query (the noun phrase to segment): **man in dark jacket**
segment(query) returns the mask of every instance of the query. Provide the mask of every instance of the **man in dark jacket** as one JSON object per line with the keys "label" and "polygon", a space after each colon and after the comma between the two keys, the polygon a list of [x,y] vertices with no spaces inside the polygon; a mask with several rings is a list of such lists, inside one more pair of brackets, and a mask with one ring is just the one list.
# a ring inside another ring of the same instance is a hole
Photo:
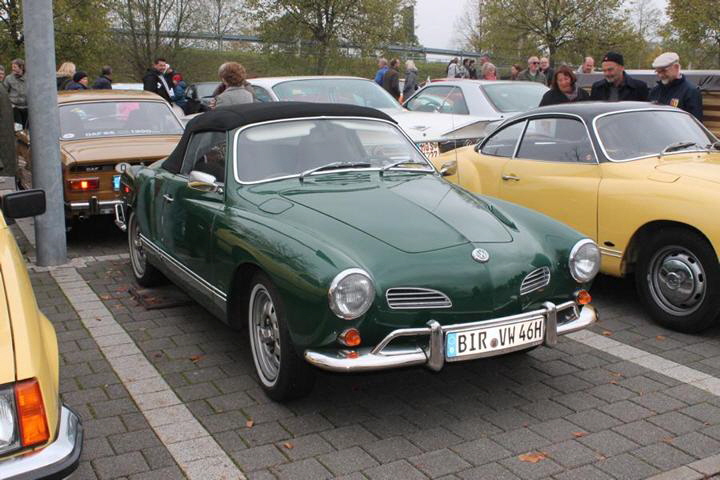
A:
{"label": "man in dark jacket", "polygon": [[631,77],[624,72],[624,59],[621,54],[614,52],[609,52],[603,57],[602,64],[602,69],[605,79],[596,82],[592,85],[590,99],[600,101],[647,101],[649,90],[646,83],[635,79]]}
{"label": "man in dark jacket", "polygon": [[673,106],[686,111],[702,122],[703,114],[702,96],[699,88],[682,75],[678,55],[673,52],[666,52],[657,57],[652,64],[659,79],[656,86],[650,91],[649,98],[651,102]]}
{"label": "man in dark jacket", "polygon": [[73,81],[67,84],[65,90],[88,90],[88,82],[89,82],[87,74],[83,71],[77,71],[73,77]]}
{"label": "man in dark jacket", "polygon": [[398,100],[400,96],[399,81],[399,73],[398,71],[399,61],[396,57],[390,61],[388,70],[385,73],[383,77],[383,88],[387,91],[397,100]]}
{"label": "man in dark jacket", "polygon": [[147,70],[146,74],[143,78],[144,90],[157,94],[170,103],[174,100],[174,96],[173,87],[166,77],[165,74],[169,66],[164,58],[157,58],[154,62],[153,68]]}
{"label": "man in dark jacket", "polygon": [[95,81],[92,87],[94,89],[112,89],[112,68],[106,65],[102,67],[101,74]]}

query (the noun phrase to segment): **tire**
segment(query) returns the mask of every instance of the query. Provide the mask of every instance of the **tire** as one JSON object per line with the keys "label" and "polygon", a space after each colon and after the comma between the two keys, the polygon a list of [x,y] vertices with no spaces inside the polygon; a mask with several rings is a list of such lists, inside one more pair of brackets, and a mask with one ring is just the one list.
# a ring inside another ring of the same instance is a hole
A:
{"label": "tire", "polygon": [[147,257],[145,253],[139,236],[140,232],[135,213],[132,212],[129,218],[127,231],[128,233],[128,242],[130,261],[132,268],[134,277],[138,284],[144,287],[152,287],[165,283],[165,278],[159,270],[148,262]]}
{"label": "tire", "polygon": [[274,285],[265,273],[259,272],[252,278],[248,300],[248,331],[254,365],[262,388],[272,400],[282,401],[305,396],[312,390],[315,380],[315,375],[312,367],[296,354],[289,333],[283,302]]}
{"label": "tire", "polygon": [[717,256],[708,241],[698,234],[687,229],[674,228],[662,230],[653,235],[639,254],[636,276],[636,286],[641,300],[650,314],[657,323],[672,330],[687,333],[696,333],[713,325],[720,311],[720,267]]}

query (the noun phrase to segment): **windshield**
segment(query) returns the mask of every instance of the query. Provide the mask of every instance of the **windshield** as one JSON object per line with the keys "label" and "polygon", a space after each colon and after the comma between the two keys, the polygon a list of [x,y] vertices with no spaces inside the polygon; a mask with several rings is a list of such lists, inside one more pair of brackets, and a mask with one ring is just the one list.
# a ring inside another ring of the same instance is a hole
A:
{"label": "windshield", "polygon": [[623,112],[599,117],[596,121],[596,132],[607,157],[611,160],[619,161],[661,154],[669,146],[682,143],[689,143],[688,147],[674,150],[676,152],[705,149],[717,140],[696,123],[693,117],[681,111],[656,110],[654,111],[643,111]]}
{"label": "windshield", "polygon": [[394,125],[374,120],[336,119],[303,119],[285,121],[246,128],[237,136],[235,143],[236,167],[238,179],[243,182],[255,182],[277,178],[298,175],[309,170],[339,162],[349,168],[380,168],[403,161],[411,163],[398,168],[429,170],[433,168],[409,140]]}
{"label": "windshield", "polygon": [[218,87],[219,83],[200,83],[196,85],[199,98],[200,97],[211,97],[217,87]]}
{"label": "windshield", "polygon": [[544,94],[549,89],[545,86],[538,83],[500,83],[484,85],[480,87],[497,110],[504,113],[509,112],[524,112],[529,110],[538,106]]}
{"label": "windshield", "polygon": [[274,85],[273,90],[281,101],[300,101],[318,103],[323,102],[349,104],[382,109],[389,109],[402,111],[402,107],[398,104],[394,98],[381,87],[372,81],[360,79],[309,79],[288,81]]}
{"label": "windshield", "polygon": [[122,102],[107,102],[83,103],[59,106],[61,140],[75,140],[89,138],[124,136],[167,135],[180,135],[183,131],[182,125],[166,103],[138,101],[126,101]]}

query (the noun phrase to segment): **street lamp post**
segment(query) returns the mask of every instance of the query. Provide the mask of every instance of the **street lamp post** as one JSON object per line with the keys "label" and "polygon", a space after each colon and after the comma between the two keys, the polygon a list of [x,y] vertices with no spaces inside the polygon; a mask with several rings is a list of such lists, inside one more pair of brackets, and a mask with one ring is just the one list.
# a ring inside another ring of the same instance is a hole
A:
{"label": "street lamp post", "polygon": [[37,264],[41,266],[61,265],[67,261],[67,252],[62,177],[59,144],[60,136],[55,73],[55,50],[52,0],[23,0],[23,15],[26,61],[26,74],[29,122],[32,147],[32,155],[33,187],[44,189],[46,193],[47,205],[46,213],[35,218],[35,229],[37,256]]}

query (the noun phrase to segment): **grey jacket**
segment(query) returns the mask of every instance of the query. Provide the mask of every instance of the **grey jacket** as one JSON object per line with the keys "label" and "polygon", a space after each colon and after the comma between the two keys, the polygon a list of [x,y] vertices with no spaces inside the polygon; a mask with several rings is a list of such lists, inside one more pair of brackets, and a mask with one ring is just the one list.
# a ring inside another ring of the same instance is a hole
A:
{"label": "grey jacket", "polygon": [[9,95],[10,100],[14,107],[19,108],[27,108],[26,91],[25,76],[18,77],[14,74],[9,74],[4,81],[4,85]]}
{"label": "grey jacket", "polygon": [[405,82],[403,92],[403,98],[407,99],[416,91],[418,87],[417,82],[417,78],[418,74],[417,70],[406,70],[405,77]]}
{"label": "grey jacket", "polygon": [[240,86],[232,86],[226,88],[223,93],[222,93],[216,97],[216,107],[239,104],[250,103],[254,103],[254,95],[250,89],[252,87]]}
{"label": "grey jacket", "polygon": [[12,105],[9,99],[7,92],[4,88],[0,88],[0,175],[5,176],[15,176],[16,170],[16,152],[15,148],[16,142],[14,130],[14,117]]}

